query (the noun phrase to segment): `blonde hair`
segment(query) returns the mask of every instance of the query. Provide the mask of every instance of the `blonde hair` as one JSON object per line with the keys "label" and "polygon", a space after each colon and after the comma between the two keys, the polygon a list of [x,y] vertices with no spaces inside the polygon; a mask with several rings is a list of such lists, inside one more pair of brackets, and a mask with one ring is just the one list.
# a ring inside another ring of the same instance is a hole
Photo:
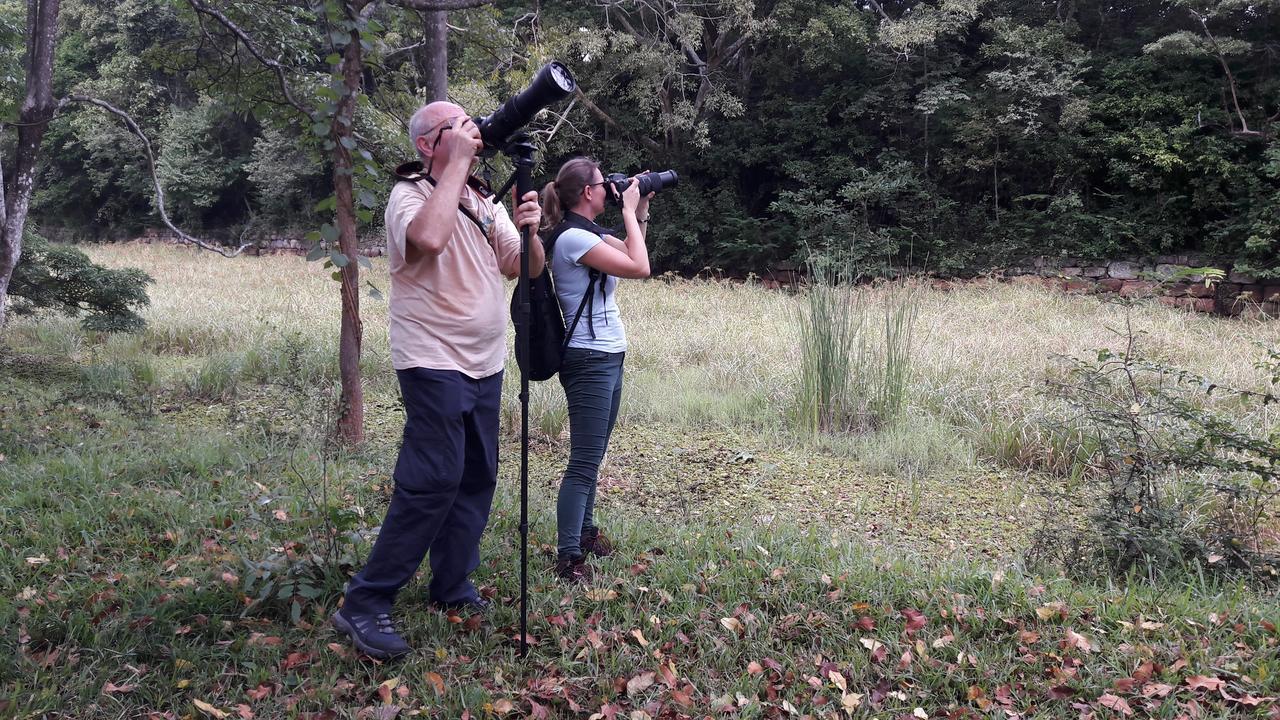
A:
{"label": "blonde hair", "polygon": [[552,228],[560,224],[566,214],[577,201],[583,190],[592,183],[599,166],[595,160],[585,157],[576,157],[563,164],[558,173],[555,181],[547,183],[541,193],[542,225],[543,229]]}

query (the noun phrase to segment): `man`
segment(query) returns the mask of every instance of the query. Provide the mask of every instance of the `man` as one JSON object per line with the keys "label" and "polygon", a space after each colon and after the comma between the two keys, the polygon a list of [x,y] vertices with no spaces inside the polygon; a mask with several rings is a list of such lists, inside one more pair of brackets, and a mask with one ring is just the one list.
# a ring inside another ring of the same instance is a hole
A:
{"label": "man", "polygon": [[[488,605],[468,578],[479,565],[479,542],[488,518],[496,483],[500,394],[506,347],[506,299],[502,276],[513,277],[519,273],[520,236],[516,226],[536,229],[541,219],[536,191],[525,194],[512,222],[501,205],[486,197],[468,178],[482,144],[481,133],[459,105],[435,101],[419,109],[410,120],[410,137],[425,166],[417,182],[396,182],[385,211],[391,284],[389,309],[392,358],[402,392],[407,419],[393,477],[395,486],[385,519],[366,566],[350,581],[342,607],[332,621],[361,651],[376,658],[392,658],[410,651],[390,616],[395,595],[413,576],[429,551],[431,571],[429,598],[438,608],[483,611]],[[545,262],[541,242],[530,242],[530,269],[536,276]]]}

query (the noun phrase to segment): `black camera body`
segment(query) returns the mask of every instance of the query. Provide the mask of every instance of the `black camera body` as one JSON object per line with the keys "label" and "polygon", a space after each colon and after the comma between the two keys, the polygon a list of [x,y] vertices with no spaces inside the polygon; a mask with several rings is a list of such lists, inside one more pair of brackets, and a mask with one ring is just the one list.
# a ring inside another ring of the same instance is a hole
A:
{"label": "black camera body", "polygon": [[[655,173],[649,173],[638,176],[639,192],[642,197],[676,186],[678,182],[678,174],[673,170],[666,170]],[[611,204],[621,207],[621,194],[631,185],[631,178],[621,173],[610,173],[605,176],[605,186],[608,190],[607,197]]]}
{"label": "black camera body", "polygon": [[491,114],[472,119],[480,132],[484,145],[481,155],[490,156],[503,149],[517,132],[531,121],[540,110],[566,97],[576,90],[576,83],[571,73],[563,64],[553,61],[541,68],[527,88],[518,94],[510,98]]}

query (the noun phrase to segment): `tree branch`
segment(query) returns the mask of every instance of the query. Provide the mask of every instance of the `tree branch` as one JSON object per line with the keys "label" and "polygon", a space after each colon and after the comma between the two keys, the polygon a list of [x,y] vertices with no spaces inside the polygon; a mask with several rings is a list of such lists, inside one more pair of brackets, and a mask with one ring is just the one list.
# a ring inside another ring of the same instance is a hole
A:
{"label": "tree branch", "polygon": [[893,21],[877,0],[866,0],[867,4],[881,16],[885,22],[892,23]]}
{"label": "tree branch", "polygon": [[119,117],[131,132],[141,140],[147,157],[149,171],[153,180],[157,202],[157,208],[163,222],[183,241],[227,257],[236,257],[252,244],[247,242],[230,252],[223,248],[209,244],[184,232],[171,221],[166,210],[164,192],[157,173],[154,154],[149,139],[128,113],[105,101],[88,96],[73,94],[62,99],[58,104],[59,109],[73,102],[90,104],[103,109]]}
{"label": "tree branch", "polygon": [[387,0],[391,4],[405,8],[423,11],[454,11],[480,7],[491,4],[494,0]]}
{"label": "tree branch", "polygon": [[209,7],[199,0],[187,0],[189,4],[196,12],[209,16],[221,24],[238,39],[257,60],[276,74],[282,93],[288,103],[304,114],[310,117],[313,113],[309,107],[295,99],[291,93],[286,75],[287,70],[282,64],[275,60],[266,57],[260,52],[249,35],[224,14],[216,9]]}
{"label": "tree branch", "polygon": [[1261,133],[1249,129],[1246,119],[1240,107],[1237,95],[1235,78],[1215,37],[1208,28],[1206,17],[1192,10],[1193,14],[1202,26],[1204,33],[1211,43],[1228,80],[1231,97],[1237,115],[1242,127],[1241,134],[1257,135]]}
{"label": "tree branch", "polygon": [[[580,99],[586,108],[607,124],[629,136],[632,136],[608,114],[592,102],[579,87],[576,91],[576,98]],[[656,142],[649,138],[641,136],[637,139],[652,151],[658,151],[662,148]]]}

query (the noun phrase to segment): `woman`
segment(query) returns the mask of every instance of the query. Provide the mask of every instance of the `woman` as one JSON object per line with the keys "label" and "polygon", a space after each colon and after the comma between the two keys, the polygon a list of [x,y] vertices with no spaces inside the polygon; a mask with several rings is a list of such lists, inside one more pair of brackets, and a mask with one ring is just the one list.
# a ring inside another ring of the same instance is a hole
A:
{"label": "woman", "polygon": [[593,221],[604,209],[609,189],[596,162],[579,156],[562,165],[555,181],[547,184],[542,193],[544,236],[559,301],[570,334],[559,375],[567,397],[571,436],[571,456],[563,476],[557,504],[558,539],[556,573],[563,581],[589,581],[591,573],[585,555],[607,556],[613,551],[610,541],[594,524],[593,513],[598,473],[618,412],[622,388],[623,364],[627,341],[614,296],[619,278],[643,278],[651,274],[645,239],[650,197],[641,198],[635,178],[621,195],[625,240],[615,238]]}

